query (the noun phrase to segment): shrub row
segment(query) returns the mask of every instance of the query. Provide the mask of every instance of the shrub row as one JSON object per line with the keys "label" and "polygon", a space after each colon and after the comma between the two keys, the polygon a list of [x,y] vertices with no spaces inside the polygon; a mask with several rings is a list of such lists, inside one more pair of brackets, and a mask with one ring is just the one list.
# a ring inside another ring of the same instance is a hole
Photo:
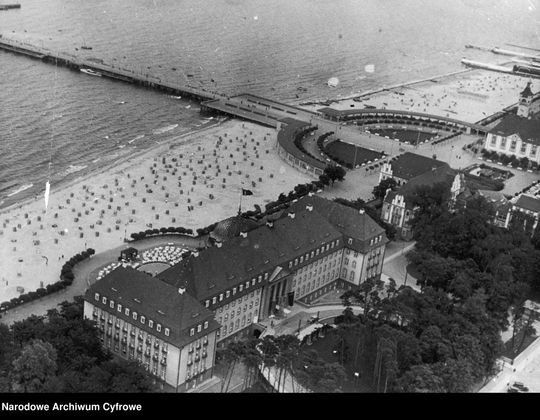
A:
{"label": "shrub row", "polygon": [[64,263],[60,275],[60,280],[52,284],[47,285],[45,288],[39,288],[36,290],[22,294],[18,297],[13,298],[9,301],[6,301],[0,304],[0,313],[16,307],[23,304],[43,297],[61,290],[71,285],[74,279],[73,267],[80,262],[88,258],[95,253],[94,249],[90,248],[78,254],[77,254]]}
{"label": "shrub row", "polygon": [[161,227],[163,228],[148,229],[144,231],[133,233],[130,236],[133,241],[140,240],[145,238],[159,235],[172,234],[180,234],[193,235],[193,229],[187,229],[183,227]]}

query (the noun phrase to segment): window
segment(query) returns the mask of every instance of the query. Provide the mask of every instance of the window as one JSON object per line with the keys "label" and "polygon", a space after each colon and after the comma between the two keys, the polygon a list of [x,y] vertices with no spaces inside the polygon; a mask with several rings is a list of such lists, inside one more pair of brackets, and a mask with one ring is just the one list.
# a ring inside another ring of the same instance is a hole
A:
{"label": "window", "polygon": [[354,280],[354,271],[351,271],[350,273],[350,277],[349,279],[352,283]]}
{"label": "window", "polygon": [[130,315],[130,309],[129,308],[125,308],[125,315],[128,316]]}
{"label": "window", "polygon": [[297,257],[294,261],[294,265],[297,266],[298,264],[298,259]]}
{"label": "window", "polygon": [[161,332],[161,324],[157,324],[156,328],[158,332]]}
{"label": "window", "polygon": [[136,320],[137,320],[137,313],[135,312],[133,312],[133,319]]}
{"label": "window", "polygon": [[347,265],[349,264],[349,259],[347,258],[344,259],[344,264]]}
{"label": "window", "polygon": [[242,292],[243,290],[243,285],[240,285],[239,288],[239,292]]}
{"label": "window", "polygon": [[206,329],[208,328],[208,321],[205,321],[204,324],[203,328]]}
{"label": "window", "polygon": [[358,256],[358,252],[354,252],[354,257],[357,258]]}
{"label": "window", "polygon": [[140,322],[143,324],[145,324],[145,316],[141,316],[140,318]]}
{"label": "window", "polygon": [[236,293],[236,289],[237,291],[236,287],[233,287],[233,295],[237,294]]}
{"label": "window", "polygon": [[312,251],[310,255],[312,259],[314,256],[314,251]]}
{"label": "window", "polygon": [[517,142],[515,139],[511,141],[510,150],[514,151],[516,148]]}
{"label": "window", "polygon": [[149,320],[148,325],[150,328],[154,328],[153,327],[154,322],[151,320]]}
{"label": "window", "polygon": [[352,268],[355,269],[357,264],[357,263],[354,259],[352,263]]}
{"label": "window", "polygon": [[319,255],[320,251],[318,248],[316,251],[316,255]]}
{"label": "window", "polygon": [[99,301],[100,296],[99,293],[95,293],[95,300],[98,301]]}
{"label": "window", "polygon": [[110,308],[114,309],[114,302],[112,299],[110,302]]}
{"label": "window", "polygon": [[289,263],[289,268],[292,268],[293,264],[293,263],[291,260]]}
{"label": "window", "polygon": [[196,329],[192,328],[190,330],[190,336],[193,336],[195,334],[195,330]]}
{"label": "window", "polygon": [[228,289],[226,292],[226,298],[229,298],[230,296],[230,292]]}
{"label": "window", "polygon": [[493,146],[497,145],[496,144],[496,138],[498,138],[494,135],[491,136],[491,140],[490,144]]}
{"label": "window", "polygon": [[207,300],[205,302],[205,307],[207,307],[208,308],[210,304],[210,302],[211,301]]}
{"label": "window", "polygon": [[339,245],[339,239],[337,239],[336,242],[336,246]]}
{"label": "window", "polygon": [[532,156],[536,156],[537,152],[537,146],[535,145],[534,144],[531,148],[531,150],[530,155]]}
{"label": "window", "polygon": [[223,294],[220,294],[219,297],[219,298],[220,303],[223,299]]}
{"label": "window", "polygon": [[168,336],[169,336],[170,332],[169,328],[165,328],[165,335]]}
{"label": "window", "polygon": [[253,287],[255,285],[256,281],[255,277],[253,280],[252,278],[252,283],[251,283]]}
{"label": "window", "polygon": [[246,289],[249,288],[250,284],[250,283],[248,280],[245,285]]}
{"label": "window", "polygon": [[216,304],[217,302],[217,297],[213,297],[212,300],[212,304]]}
{"label": "window", "polygon": [[107,302],[107,298],[104,296],[103,295],[102,302],[104,304],[108,303]]}
{"label": "window", "polygon": [[198,333],[201,332],[202,328],[202,326],[203,325],[199,324],[198,323],[197,330]]}
{"label": "window", "polygon": [[266,273],[264,275],[264,279],[267,280],[269,275],[270,274]]}

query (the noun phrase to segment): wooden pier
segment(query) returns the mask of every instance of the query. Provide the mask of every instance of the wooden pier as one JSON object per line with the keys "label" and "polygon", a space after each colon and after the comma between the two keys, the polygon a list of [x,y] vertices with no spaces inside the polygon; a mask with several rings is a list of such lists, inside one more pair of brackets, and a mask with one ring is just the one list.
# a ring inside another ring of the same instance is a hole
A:
{"label": "wooden pier", "polygon": [[226,99],[225,95],[199,87],[193,86],[186,84],[181,84],[176,81],[165,80],[155,76],[135,72],[131,70],[110,64],[105,63],[101,60],[83,58],[76,55],[57,51],[56,52],[24,42],[6,38],[0,35],[0,50],[6,51],[22,55],[56,65],[66,67],[78,71],[81,69],[89,69],[98,72],[104,77],[150,88],[168,93],[172,95],[181,96],[195,99],[200,101]]}
{"label": "wooden pier", "polygon": [[21,5],[19,4],[0,4],[0,11],[5,10],[16,9],[20,9],[21,7]]}

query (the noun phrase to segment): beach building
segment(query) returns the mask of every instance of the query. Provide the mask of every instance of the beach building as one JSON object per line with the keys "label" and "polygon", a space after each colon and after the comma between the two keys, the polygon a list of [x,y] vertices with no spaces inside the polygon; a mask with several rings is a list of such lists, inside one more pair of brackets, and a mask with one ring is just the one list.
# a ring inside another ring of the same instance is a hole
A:
{"label": "beach building", "polygon": [[415,206],[412,199],[418,187],[424,186],[431,187],[437,184],[442,184],[450,191],[450,203],[454,203],[462,197],[462,194],[467,194],[468,191],[465,184],[464,175],[455,170],[451,169],[448,165],[444,165],[431,170],[411,179],[404,185],[395,191],[388,189],[383,202],[382,215],[381,213],[382,220],[393,225],[402,239],[407,240],[412,240],[412,232],[410,222],[414,216]]}
{"label": "beach building", "polygon": [[540,199],[523,193],[512,206],[511,210],[508,214],[505,227],[509,227],[511,220],[519,214],[520,215],[524,225],[524,230],[532,235],[537,227],[540,219]]}
{"label": "beach building", "polygon": [[130,360],[138,360],[160,382],[170,390],[184,391],[210,378],[215,364],[216,335],[219,327],[211,312],[205,308],[194,298],[184,291],[132,268],[120,267],[89,287],[84,296],[84,317],[97,323],[102,344],[115,356]]}
{"label": "beach building", "polygon": [[444,166],[448,167],[448,163],[424,156],[409,152],[407,152],[400,155],[388,162],[385,162],[381,167],[379,179],[379,183],[384,180],[389,178],[393,178],[399,186],[403,185],[412,179],[418,176],[430,171],[435,168],[443,167]]}
{"label": "beach building", "polygon": [[[219,237],[214,246],[193,254],[183,261],[157,275],[162,281],[177,288],[183,288],[213,314],[221,327],[217,337],[218,344],[222,345],[228,341],[260,333],[264,327],[256,324],[272,317],[286,315],[296,300],[307,304],[336,288],[351,289],[369,278],[380,278],[387,240],[383,229],[365,213],[343,205],[312,195],[297,200],[284,209],[262,219],[259,227],[247,231],[248,226],[239,220],[233,224],[229,218],[224,222],[233,228],[225,229],[218,223],[215,229],[219,232]],[[238,225],[245,226],[246,230],[235,235]],[[227,238],[226,232],[232,233]]]}
{"label": "beach building", "polygon": [[521,93],[516,114],[507,114],[503,116],[495,126],[490,129],[486,135],[484,143],[484,148],[490,151],[494,151],[498,153],[514,156],[519,159],[525,158],[540,165],[540,92],[535,94],[530,90],[530,81]]}

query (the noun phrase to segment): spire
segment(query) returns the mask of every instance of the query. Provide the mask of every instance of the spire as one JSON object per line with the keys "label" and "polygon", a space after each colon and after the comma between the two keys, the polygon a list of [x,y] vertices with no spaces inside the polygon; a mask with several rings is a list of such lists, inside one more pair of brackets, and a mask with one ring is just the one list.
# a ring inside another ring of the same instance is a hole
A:
{"label": "spire", "polygon": [[523,91],[522,91],[520,95],[525,98],[529,97],[534,96],[534,95],[531,89],[531,82],[530,80],[527,84],[527,85]]}

